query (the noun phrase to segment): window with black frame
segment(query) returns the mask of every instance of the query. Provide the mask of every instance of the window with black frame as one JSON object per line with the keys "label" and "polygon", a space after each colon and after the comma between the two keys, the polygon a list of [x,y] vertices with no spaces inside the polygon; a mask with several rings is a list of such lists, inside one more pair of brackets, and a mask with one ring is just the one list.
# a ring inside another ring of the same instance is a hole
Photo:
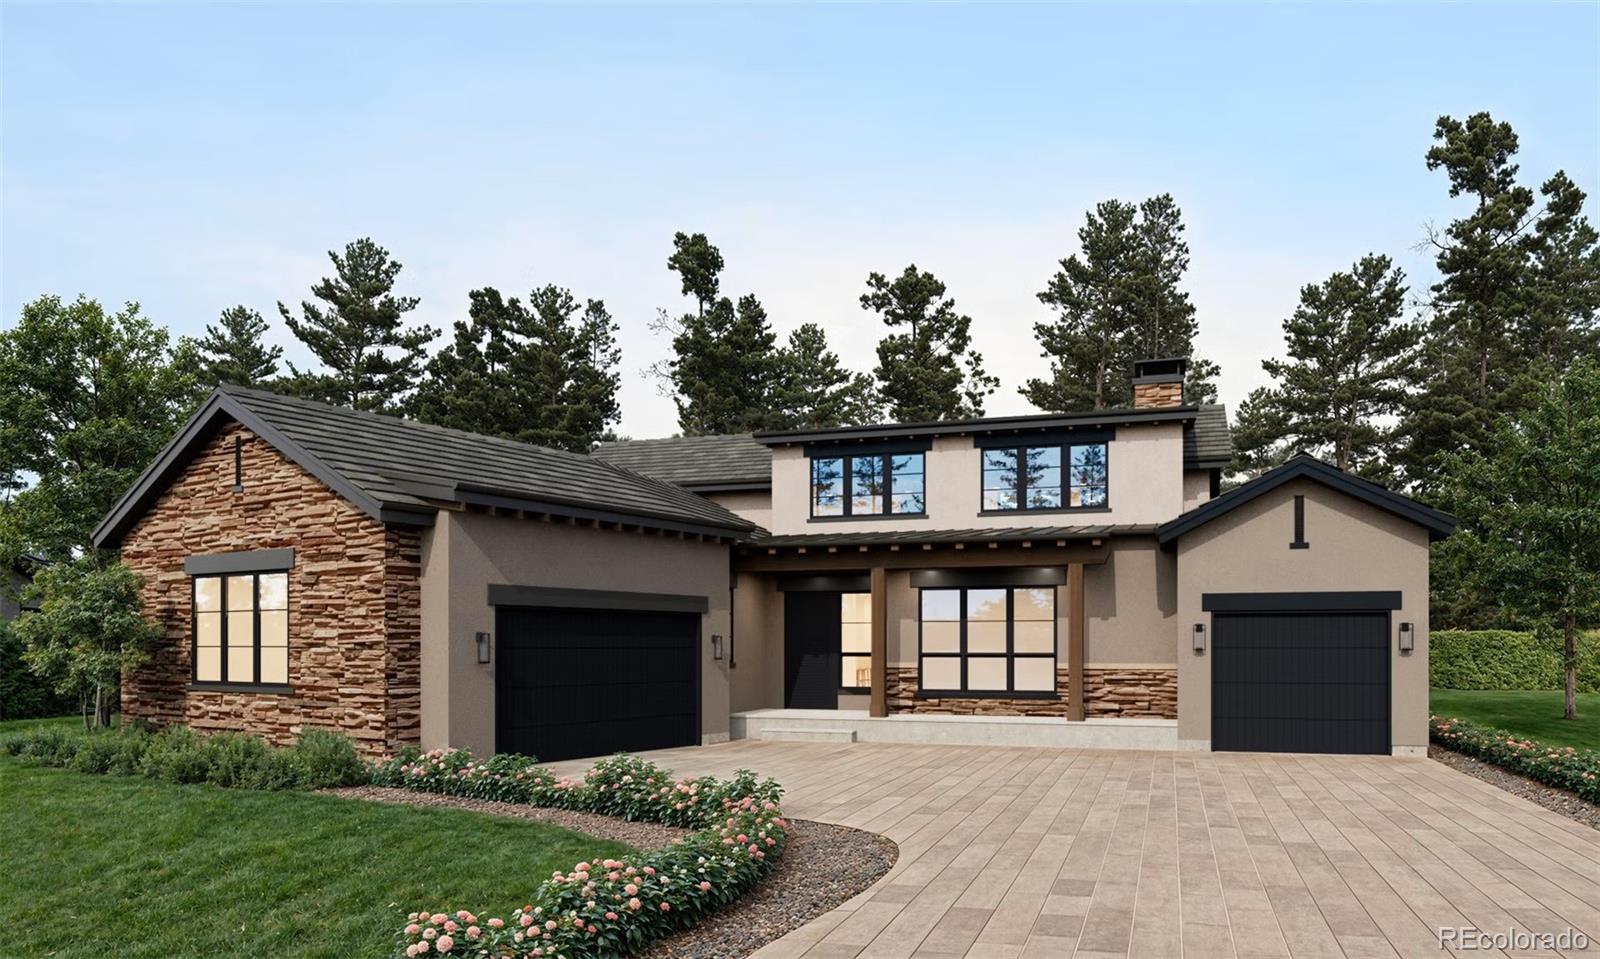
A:
{"label": "window with black frame", "polygon": [[813,456],[810,460],[811,516],[818,517],[880,516],[887,515],[922,515],[925,511],[925,468],[923,452],[838,456]]}
{"label": "window with black frame", "polygon": [[1102,508],[1108,505],[1107,445],[1103,442],[1092,443],[988,448],[982,450],[982,509],[987,512],[1088,508]]}
{"label": "window with black frame", "polygon": [[921,589],[919,624],[919,694],[929,696],[1050,695],[1055,693],[1056,633],[1055,594],[1054,587],[1011,587],[1003,588]]}
{"label": "window with black frame", "polygon": [[198,684],[280,686],[288,684],[288,574],[281,572],[193,576],[193,615],[192,680]]}

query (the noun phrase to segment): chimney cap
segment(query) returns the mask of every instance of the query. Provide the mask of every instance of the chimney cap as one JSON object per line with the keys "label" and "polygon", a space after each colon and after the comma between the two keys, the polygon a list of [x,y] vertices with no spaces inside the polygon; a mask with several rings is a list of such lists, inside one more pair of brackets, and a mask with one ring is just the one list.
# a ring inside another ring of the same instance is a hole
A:
{"label": "chimney cap", "polygon": [[1144,359],[1133,362],[1133,384],[1142,384],[1180,382],[1184,380],[1188,361],[1188,357],[1161,357]]}

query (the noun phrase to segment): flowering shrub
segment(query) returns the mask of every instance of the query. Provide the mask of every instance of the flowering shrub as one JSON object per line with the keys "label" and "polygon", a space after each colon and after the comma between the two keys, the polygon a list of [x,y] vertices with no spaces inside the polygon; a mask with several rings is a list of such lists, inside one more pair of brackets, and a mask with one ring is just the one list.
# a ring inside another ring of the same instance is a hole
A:
{"label": "flowering shrub", "polygon": [[1493,764],[1548,785],[1569,790],[1588,801],[1600,803],[1600,751],[1553,746],[1518,737],[1506,731],[1482,726],[1465,720],[1432,716],[1430,720],[1430,738],[1441,746]]}
{"label": "flowering shrub", "polygon": [[581,781],[557,779],[525,757],[504,755],[480,762],[462,750],[404,753],[375,768],[372,782],[447,794],[516,801],[690,827],[699,830],[665,848],[642,854],[636,863],[607,859],[582,863],[539,884],[529,902],[506,917],[481,917],[469,911],[420,909],[409,914],[397,941],[397,956],[456,955],[501,959],[582,959],[630,954],[726,905],[764,878],[782,853],[787,825],[779,808],[780,786],[742,769],[729,781],[708,777],[673,779],[671,772],[637,757],[621,755],[598,762]]}

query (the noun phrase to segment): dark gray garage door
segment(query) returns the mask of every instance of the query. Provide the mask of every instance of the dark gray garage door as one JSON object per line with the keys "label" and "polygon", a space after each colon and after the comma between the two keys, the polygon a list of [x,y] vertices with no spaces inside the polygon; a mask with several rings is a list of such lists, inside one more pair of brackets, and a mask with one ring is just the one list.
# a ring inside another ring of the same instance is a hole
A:
{"label": "dark gray garage door", "polygon": [[1212,745],[1215,750],[1388,754],[1391,748],[1390,705],[1389,615],[1381,612],[1259,612],[1213,614],[1213,654]]}
{"label": "dark gray garage door", "polygon": [[700,617],[696,614],[629,611],[500,607],[497,612],[496,691],[496,751],[520,753],[548,761],[695,744],[700,742],[698,650]]}

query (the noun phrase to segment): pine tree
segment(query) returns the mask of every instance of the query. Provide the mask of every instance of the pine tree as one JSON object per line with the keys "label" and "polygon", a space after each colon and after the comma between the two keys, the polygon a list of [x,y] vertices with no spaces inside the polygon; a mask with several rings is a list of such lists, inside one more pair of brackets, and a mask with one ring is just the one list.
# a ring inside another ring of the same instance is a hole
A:
{"label": "pine tree", "polygon": [[306,301],[301,304],[302,317],[297,319],[282,302],[277,305],[288,327],[316,356],[325,369],[318,372],[303,372],[290,365],[292,377],[288,385],[297,392],[356,409],[382,411],[394,411],[421,372],[428,344],[439,332],[429,326],[403,327],[404,316],[420,302],[414,297],[393,295],[394,283],[403,266],[367,237],[348,243],[343,255],[329,251],[336,275],[314,284],[312,294],[321,304]]}
{"label": "pine tree", "polygon": [[971,349],[971,318],[956,311],[954,299],[946,297],[946,286],[930,272],[919,271],[913,263],[892,281],[877,271],[868,275],[868,291],[859,298],[863,309],[878,313],[891,332],[883,337],[877,348],[879,362],[874,374],[891,419],[901,422],[935,421],[982,416],[985,398],[998,387],[998,380],[984,371],[981,354]]}
{"label": "pine tree", "polygon": [[1384,255],[1367,255],[1346,272],[1336,272],[1321,283],[1303,287],[1298,308],[1283,323],[1288,360],[1267,359],[1262,366],[1273,379],[1273,387],[1253,393],[1239,413],[1235,444],[1243,468],[1270,466],[1296,453],[1312,453],[1343,469],[1356,470],[1375,479],[1387,478],[1394,433],[1386,421],[1402,408],[1414,373],[1421,328],[1403,321],[1406,293],[1403,272]]}
{"label": "pine tree", "polygon": [[873,384],[869,377],[849,371],[828,346],[824,330],[816,324],[806,322],[790,333],[787,345],[776,355],[772,414],[767,428],[774,429],[823,428],[871,422],[876,416],[877,407]]}
{"label": "pine tree", "polygon": [[200,381],[210,385],[225,383],[246,386],[263,386],[277,374],[282,348],[262,341],[268,325],[258,312],[239,305],[222,311],[217,325],[207,325],[205,335],[196,343],[200,356]]}

